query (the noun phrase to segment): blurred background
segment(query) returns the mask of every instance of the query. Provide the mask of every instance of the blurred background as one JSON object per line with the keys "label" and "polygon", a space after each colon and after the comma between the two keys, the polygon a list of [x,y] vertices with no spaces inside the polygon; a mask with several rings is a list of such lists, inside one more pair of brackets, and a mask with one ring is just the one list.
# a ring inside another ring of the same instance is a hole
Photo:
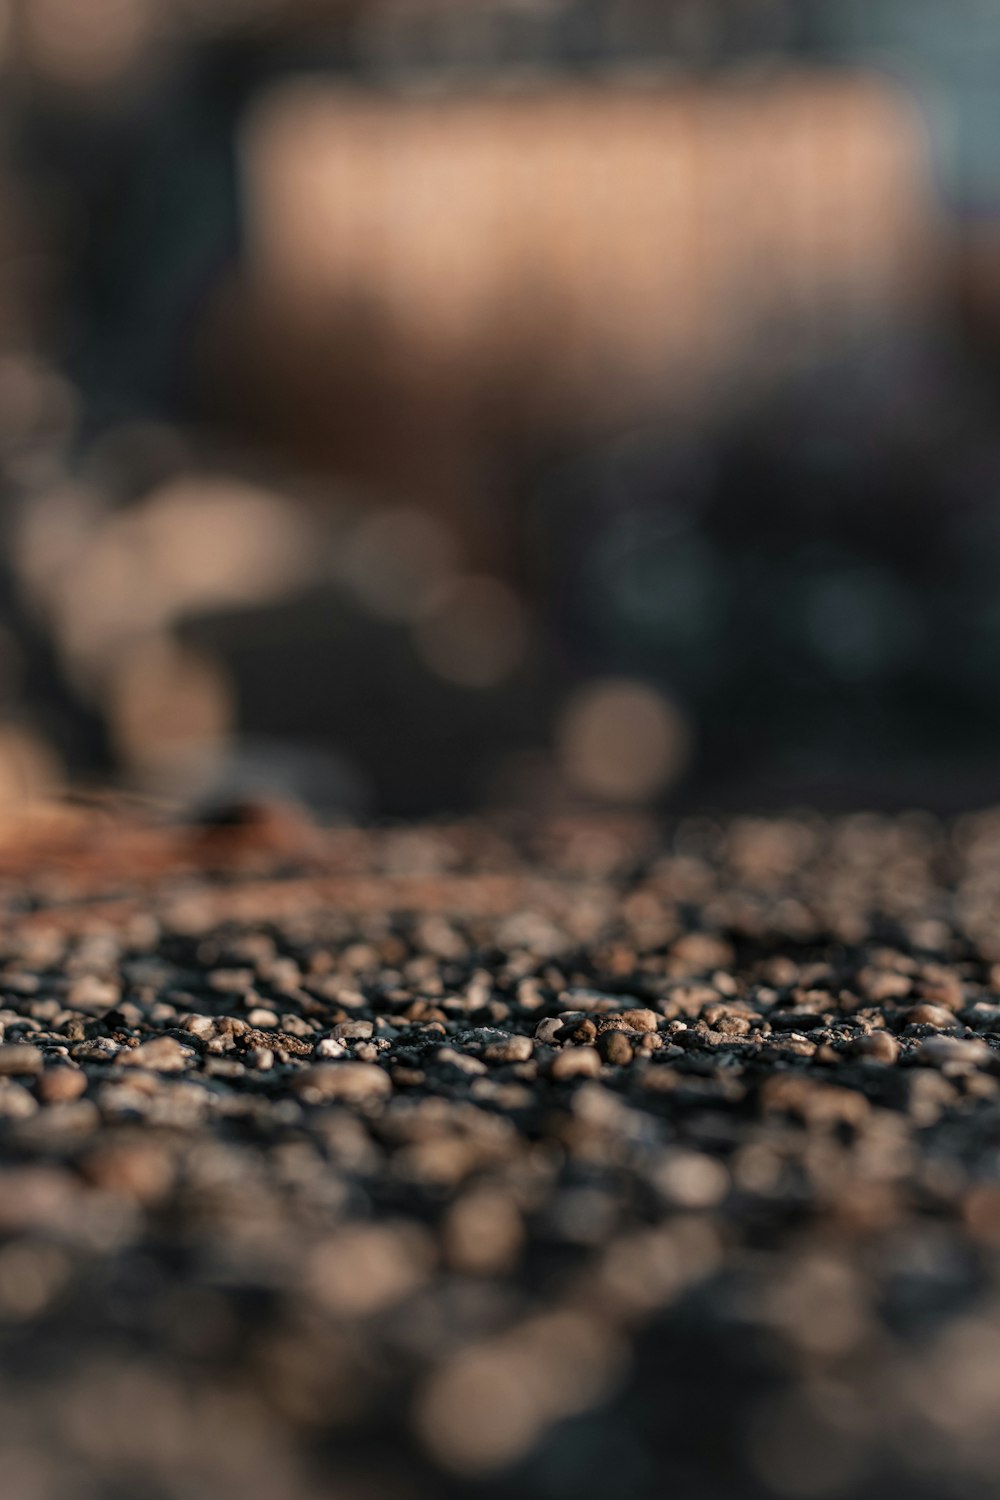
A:
{"label": "blurred background", "polygon": [[970,805],[1000,797],[1000,22],[983,0],[422,0],[0,0],[0,805],[63,787],[112,783],[185,807],[262,794],[297,797],[327,816],[390,816],[569,803]]}

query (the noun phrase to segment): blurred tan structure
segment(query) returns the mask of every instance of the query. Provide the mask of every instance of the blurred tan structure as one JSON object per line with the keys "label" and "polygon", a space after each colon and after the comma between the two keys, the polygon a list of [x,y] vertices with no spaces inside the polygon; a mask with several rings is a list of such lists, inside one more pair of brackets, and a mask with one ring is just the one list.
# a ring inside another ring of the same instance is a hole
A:
{"label": "blurred tan structure", "polygon": [[366,476],[442,492],[467,490],[486,449],[538,429],[618,421],[698,397],[743,357],[778,365],[831,331],[899,319],[927,294],[935,239],[934,209],[925,179],[926,147],[914,111],[886,85],[859,76],[783,73],[768,79],[677,85],[656,78],[586,85],[538,80],[505,93],[379,93],[297,83],[275,90],[259,107],[244,142],[250,296],[271,360],[267,377],[289,428],[314,447],[348,451]]}
{"label": "blurred tan structure", "polygon": [[[856,340],[854,368],[890,348],[905,368],[892,402],[905,409],[919,380],[897,333],[928,318],[948,336],[957,302],[980,342],[1000,348],[995,220],[960,216],[933,177],[942,129],[908,70],[911,92],[877,75],[873,51],[807,41],[763,22],[794,3],[657,5],[648,0],[228,0],[0,0],[0,68],[16,87],[10,138],[37,112],[35,156],[0,151],[0,457],[13,499],[0,556],[72,693],[102,724],[115,763],[134,784],[166,793],[209,785],[251,732],[329,735],[367,776],[372,749],[351,740],[355,724],[377,721],[366,677],[385,687],[387,724],[420,713],[435,692],[441,718],[469,708],[469,743],[493,745],[486,704],[553,676],[544,762],[526,746],[481,784],[564,788],[596,799],[644,802],[674,787],[710,741],[677,683],[645,681],[675,660],[647,620],[633,658],[638,612],[622,612],[623,656],[573,658],[567,641],[586,611],[560,613],[559,585],[612,534],[617,494],[606,531],[557,497],[559,460],[614,448],[600,440],[649,422],[639,441],[724,424],[746,390],[793,388],[801,363],[816,372]],[[59,723],[19,717],[34,682],[15,628],[0,717],[0,789],[46,788],[78,760]],[[308,656],[322,682],[312,719],[249,706],[262,675],[284,684]],[[644,587],[687,608],[658,523],[650,530],[663,568]],[[279,627],[288,631],[280,667],[264,643]],[[544,550],[567,556],[543,585]],[[635,595],[630,563],[613,587]]]}

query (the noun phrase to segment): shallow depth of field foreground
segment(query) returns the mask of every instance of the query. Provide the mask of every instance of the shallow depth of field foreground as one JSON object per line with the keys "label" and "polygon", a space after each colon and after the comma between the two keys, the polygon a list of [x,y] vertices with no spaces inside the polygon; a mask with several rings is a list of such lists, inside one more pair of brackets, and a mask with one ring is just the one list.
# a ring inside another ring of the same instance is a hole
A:
{"label": "shallow depth of field foreground", "polygon": [[0,1089],[0,1378],[5,1415],[0,1460],[16,1500],[318,1500],[322,1497],[591,1496],[779,1497],[992,1495],[1000,1452],[1000,816],[983,813],[946,826],[924,816],[655,822],[626,818],[322,833],[287,812],[251,810],[223,825],[154,827],[108,811],[37,820],[3,849]]}

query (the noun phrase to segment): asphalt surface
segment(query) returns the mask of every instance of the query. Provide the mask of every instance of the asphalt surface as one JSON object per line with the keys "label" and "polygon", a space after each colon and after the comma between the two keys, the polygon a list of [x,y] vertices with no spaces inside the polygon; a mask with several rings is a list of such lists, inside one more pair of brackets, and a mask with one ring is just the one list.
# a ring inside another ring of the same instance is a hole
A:
{"label": "asphalt surface", "polygon": [[1000,1490],[1000,814],[940,823],[928,816],[648,821],[616,817],[319,832],[286,810],[257,810],[195,828],[145,823],[127,810],[63,811],[4,833],[0,847],[0,1463],[8,1500],[393,1500],[439,1496],[717,1500],[823,1497],[979,1500]]}

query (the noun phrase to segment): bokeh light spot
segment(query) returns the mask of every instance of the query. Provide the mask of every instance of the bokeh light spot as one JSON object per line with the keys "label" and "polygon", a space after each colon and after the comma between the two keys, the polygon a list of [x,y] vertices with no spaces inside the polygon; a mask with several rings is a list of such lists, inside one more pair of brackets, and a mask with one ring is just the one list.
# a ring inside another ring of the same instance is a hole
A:
{"label": "bokeh light spot", "polygon": [[522,661],[529,636],[523,607],[511,589],[500,580],[483,576],[465,575],[447,582],[433,597],[413,630],[418,654],[435,673],[446,680],[467,688],[489,688],[508,678]]}
{"label": "bokeh light spot", "polygon": [[564,773],[577,791],[602,799],[637,803],[651,798],[675,780],[687,766],[691,747],[691,727],[682,712],[665,694],[644,683],[626,679],[598,679],[573,695],[565,706],[557,730],[558,753]]}
{"label": "bokeh light spot", "polygon": [[410,621],[420,614],[441,584],[453,574],[457,565],[456,541],[443,523],[415,506],[402,505],[386,508],[362,519],[348,543],[342,563],[343,575],[363,606],[371,613],[387,620]]}

